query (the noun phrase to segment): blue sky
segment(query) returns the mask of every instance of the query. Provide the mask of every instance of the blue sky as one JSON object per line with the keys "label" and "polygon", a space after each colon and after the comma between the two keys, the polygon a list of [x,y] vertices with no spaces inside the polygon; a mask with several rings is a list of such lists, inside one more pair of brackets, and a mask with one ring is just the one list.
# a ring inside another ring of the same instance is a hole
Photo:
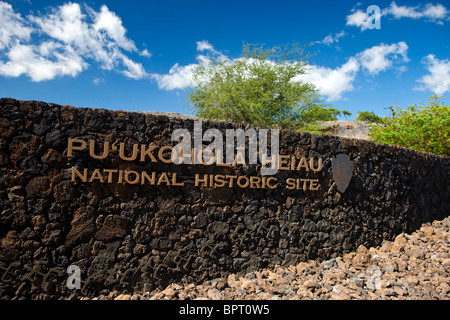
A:
{"label": "blue sky", "polygon": [[[382,1],[359,2],[353,1],[234,1],[137,1],[64,1],[0,0],[0,97],[10,97],[23,100],[38,100],[72,106],[140,111],[161,111],[187,113],[185,90],[189,84],[190,76],[198,63],[219,56],[232,60],[240,56],[243,43],[263,43],[270,47],[298,42],[302,44],[314,43],[310,50],[315,56],[309,60],[311,65],[308,73],[297,79],[315,83],[326,101],[338,108],[349,110],[355,117],[358,110],[368,110],[382,116],[390,113],[386,108],[394,104],[402,107],[424,101],[433,94],[442,95],[447,104],[450,87],[450,2]],[[370,28],[376,16],[380,19],[380,29]],[[377,5],[381,11],[366,13],[369,5]]]}

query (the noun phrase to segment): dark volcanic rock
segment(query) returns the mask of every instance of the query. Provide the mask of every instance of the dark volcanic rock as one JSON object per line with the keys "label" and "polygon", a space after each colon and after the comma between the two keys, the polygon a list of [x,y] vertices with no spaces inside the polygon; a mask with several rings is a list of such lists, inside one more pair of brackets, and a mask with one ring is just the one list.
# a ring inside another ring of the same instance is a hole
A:
{"label": "dark volcanic rock", "polygon": [[72,247],[77,244],[90,241],[91,237],[93,237],[95,233],[95,225],[94,221],[95,217],[95,209],[89,206],[80,208],[76,211],[73,219],[71,223],[71,227],[69,232],[66,237],[65,246]]}
{"label": "dark volcanic rock", "polygon": [[121,218],[117,216],[113,215],[108,215],[105,219],[99,231],[95,235],[95,239],[102,241],[107,242],[114,239],[120,239],[124,237],[128,232],[125,221]]}
{"label": "dark volcanic rock", "polygon": [[32,179],[25,188],[27,196],[31,198],[36,197],[44,197],[50,195],[52,191],[50,187],[50,182],[48,178],[49,177],[40,176],[42,177],[37,177]]}

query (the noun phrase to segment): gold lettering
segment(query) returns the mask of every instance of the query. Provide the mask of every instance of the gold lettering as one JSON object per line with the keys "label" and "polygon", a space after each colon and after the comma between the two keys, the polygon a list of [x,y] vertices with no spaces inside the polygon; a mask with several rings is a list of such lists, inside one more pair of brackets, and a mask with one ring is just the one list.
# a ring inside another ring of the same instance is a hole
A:
{"label": "gold lettering", "polygon": [[104,183],[104,180],[101,173],[99,169],[95,169],[89,181],[89,182],[93,182],[95,180],[99,180],[100,183]]}
{"label": "gold lettering", "polygon": [[221,175],[215,175],[215,186],[220,188],[225,186],[226,181],[224,180],[225,176]]}
{"label": "gold lettering", "polygon": [[195,186],[198,187],[202,182],[202,186],[200,187],[208,187],[208,176],[209,175],[205,174],[203,179],[200,179],[200,174],[196,174],[195,177]]}
{"label": "gold lettering", "polygon": [[226,178],[229,179],[230,179],[229,182],[229,187],[233,187],[234,183],[234,181],[237,177],[238,176],[234,176],[226,175]]}
{"label": "gold lettering", "polygon": [[291,165],[290,170],[293,171],[295,170],[295,167],[296,159],[294,155],[291,155]]}
{"label": "gold lettering", "polygon": [[307,189],[307,181],[308,183],[309,179],[300,179],[299,181],[298,179],[297,185],[297,189],[300,189],[299,183],[303,182],[303,190],[306,191]]}
{"label": "gold lettering", "polygon": [[[249,184],[249,178],[245,176],[240,176],[237,180],[237,185],[241,188],[247,188]],[[244,182],[242,185],[241,180],[245,180],[245,184]]]}
{"label": "gold lettering", "polygon": [[107,182],[110,183],[112,183],[112,177],[113,173],[117,173],[118,171],[119,170],[106,169],[105,168],[104,173],[107,173],[108,174],[108,178]]}
{"label": "gold lettering", "polygon": [[172,153],[173,147],[171,146],[165,146],[161,148],[160,149],[158,153],[158,157],[161,162],[168,164],[173,162],[171,156],[167,159],[168,158],[164,158],[164,153],[166,150],[170,150]]}
{"label": "gold lettering", "polygon": [[251,178],[250,176],[250,188],[255,189],[253,188],[258,188],[258,189],[260,188],[261,178],[252,176]]}
{"label": "gold lettering", "polygon": [[322,158],[318,158],[318,163],[317,168],[314,168],[314,158],[311,158],[310,161],[310,169],[315,172],[318,172],[322,170],[323,166],[323,162]]}
{"label": "gold lettering", "polygon": [[170,186],[170,181],[168,177],[167,178],[167,173],[163,172],[165,173],[162,173],[157,183],[158,186],[162,184],[163,182],[167,184],[166,185]]}
{"label": "gold lettering", "polygon": [[[157,180],[155,171],[150,174],[144,171],[140,172],[131,170],[103,169],[95,169],[89,177],[88,169],[72,168],[71,181],[107,183],[111,184],[117,178],[118,183],[137,184],[165,185],[170,186],[184,186],[185,182],[178,182],[176,173],[163,172]],[[231,188],[237,186],[241,188],[262,189],[266,188],[275,189],[280,185],[276,177],[243,176],[233,175],[195,174],[195,187],[210,187],[221,188],[227,186]],[[171,146],[160,147],[157,153],[152,152],[158,148],[155,144],[145,145],[133,144],[131,156],[125,156],[125,143],[121,142],[119,148],[119,157],[127,162],[137,160],[140,147],[140,161],[144,162],[148,156],[151,162],[162,162],[168,164],[173,163],[181,157],[189,158],[189,154],[183,157],[183,148],[174,155],[175,148]],[[278,159],[278,170],[291,170],[320,172],[323,168],[323,158],[308,158],[302,157],[297,159],[294,155],[278,155],[278,158],[262,156],[261,163],[264,169],[268,163],[272,164]],[[89,148],[89,155],[95,159],[104,159],[110,154],[110,141],[103,142],[103,149],[100,155],[96,149],[96,140],[91,140],[73,139],[69,138],[67,155],[72,158],[75,151],[81,151]],[[203,160],[203,150],[193,148],[190,156],[192,164],[197,163],[204,165],[210,165],[217,161],[216,166],[235,166],[239,164],[247,167],[245,160],[244,153],[238,150],[232,165],[222,163],[223,156],[220,151],[215,152],[207,150],[211,154],[206,164]],[[309,190],[316,191],[321,188],[320,179],[303,179],[287,178],[285,181],[287,190]],[[117,150],[113,144],[112,149]]]}
{"label": "gold lettering", "polygon": [[266,154],[262,154],[261,164],[262,168],[266,168],[266,167],[270,162],[270,164],[269,168],[274,169],[275,169],[276,161],[276,155],[273,155],[269,157],[266,156]]}
{"label": "gold lettering", "polygon": [[292,190],[295,189],[295,184],[296,186],[295,179],[293,178],[288,178],[286,181],[286,182],[288,186],[286,187],[288,190]]}
{"label": "gold lettering", "polygon": [[138,146],[137,144],[133,144],[133,148],[132,155],[129,157],[125,156],[125,143],[123,142],[122,141],[119,145],[119,156],[122,160],[127,161],[133,161],[137,158],[138,150]]}
{"label": "gold lettering", "polygon": [[146,171],[143,171],[142,173],[141,184],[144,185],[145,183],[145,181],[150,181],[148,182],[152,185],[155,185],[156,179],[156,173],[154,172],[152,172],[152,176],[150,177]]}
{"label": "gold lettering", "polygon": [[151,152],[157,148],[157,146],[153,144],[146,149],[146,145],[141,145],[141,151],[140,158],[140,162],[145,162],[146,160],[145,161],[146,156],[150,157],[152,163],[158,162],[157,160]]}
{"label": "gold lettering", "polygon": [[89,143],[89,152],[91,157],[95,159],[104,159],[108,156],[109,152],[109,142],[105,141],[104,143],[103,154],[99,156],[95,155],[95,142],[94,140],[90,140]]}
{"label": "gold lettering", "polygon": [[319,179],[311,179],[310,182],[310,190],[315,191],[319,190],[320,186],[319,183]]}
{"label": "gold lettering", "polygon": [[172,186],[184,186],[184,185],[183,181],[182,183],[177,183],[177,174],[175,173],[173,173],[172,180]]}
{"label": "gold lettering", "polygon": [[303,168],[306,170],[304,171],[310,171],[308,165],[306,158],[303,157],[301,158],[296,170],[299,171]]}
{"label": "gold lettering", "polygon": [[266,183],[267,177],[263,177],[262,180],[262,187],[261,188],[265,189],[266,187]]}
{"label": "gold lettering", "polygon": [[290,169],[288,164],[289,160],[290,157],[287,155],[279,155],[279,158],[278,163],[279,161],[278,169],[281,170],[288,170]]}
{"label": "gold lettering", "polygon": [[[138,184],[140,179],[139,173],[135,171],[131,170],[130,171],[126,171],[124,177],[126,183],[131,184]],[[133,180],[130,179],[130,175],[132,174],[135,175],[135,179]]]}
{"label": "gold lettering", "polygon": [[79,170],[75,168],[72,168],[72,182],[75,182],[77,175],[81,180],[83,182],[87,182],[87,178],[88,170],[86,169],[83,170],[83,174],[81,174]]}
{"label": "gold lettering", "polygon": [[273,189],[277,188],[278,184],[274,185],[269,184],[271,183],[269,182],[274,181],[276,182],[278,180],[274,177],[271,177],[267,179],[267,184],[268,188]]}
{"label": "gold lettering", "polygon": [[[83,140],[79,139],[73,139],[69,138],[68,141],[68,150],[67,155],[68,157],[72,157],[73,155],[73,150],[79,150],[79,151],[83,150],[87,147],[87,143]],[[74,143],[78,143],[81,145],[77,146],[74,146]]]}

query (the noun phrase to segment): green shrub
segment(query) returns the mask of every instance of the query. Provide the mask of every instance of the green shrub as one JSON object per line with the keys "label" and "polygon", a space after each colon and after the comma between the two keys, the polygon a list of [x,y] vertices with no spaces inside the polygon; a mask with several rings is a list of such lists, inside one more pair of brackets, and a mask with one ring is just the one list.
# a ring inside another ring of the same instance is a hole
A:
{"label": "green shrub", "polygon": [[251,125],[257,127],[291,129],[301,130],[305,125],[319,121],[336,120],[336,116],[342,114],[338,110],[330,108],[326,104],[322,103],[322,99],[314,85],[310,83],[297,81],[293,78],[305,73],[307,64],[306,60],[309,56],[304,54],[305,46],[294,45],[282,48],[276,47],[267,49],[263,46],[249,45],[244,45],[242,57],[231,61],[221,58],[201,64],[194,72],[191,92],[188,93],[188,101],[196,116],[211,120],[220,120]]}
{"label": "green shrub", "polygon": [[355,120],[358,121],[367,121],[373,123],[383,123],[383,118],[374,114],[373,112],[365,111],[359,111]]}
{"label": "green shrub", "polygon": [[426,105],[421,104],[417,105],[408,106],[406,110],[402,110],[397,107],[393,109],[393,116],[385,121],[386,126],[373,126],[369,134],[373,141],[377,142],[390,144],[446,156],[450,156],[450,106],[443,103],[441,97],[435,95],[431,97]]}

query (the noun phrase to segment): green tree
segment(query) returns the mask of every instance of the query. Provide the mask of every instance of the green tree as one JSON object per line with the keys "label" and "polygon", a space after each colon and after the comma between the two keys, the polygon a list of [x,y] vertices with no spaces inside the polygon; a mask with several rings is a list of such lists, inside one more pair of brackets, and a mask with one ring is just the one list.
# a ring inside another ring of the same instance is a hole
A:
{"label": "green tree", "polygon": [[383,123],[383,118],[374,114],[373,112],[365,111],[359,111],[355,120],[358,121],[367,121],[373,123]]}
{"label": "green tree", "polygon": [[263,46],[245,44],[241,58],[232,60],[216,59],[202,64],[194,71],[192,88],[188,96],[191,108],[197,116],[211,120],[220,120],[252,125],[256,127],[294,129],[300,129],[307,124],[327,120],[335,120],[340,111],[331,108],[323,102],[321,97],[313,84],[300,81],[294,78],[305,73],[309,55],[305,54],[306,46],[301,47],[297,44],[290,46],[267,48]]}
{"label": "green tree", "polygon": [[373,126],[369,134],[373,141],[395,145],[446,156],[450,156],[450,106],[443,103],[441,97],[434,95],[428,99],[428,103],[424,106],[423,104],[408,106],[406,110],[402,110],[397,107],[394,108],[393,116],[385,121],[386,126]]}
{"label": "green tree", "polygon": [[350,112],[346,110],[342,110],[341,115],[345,117],[346,118],[350,116],[351,116],[351,112]]}

